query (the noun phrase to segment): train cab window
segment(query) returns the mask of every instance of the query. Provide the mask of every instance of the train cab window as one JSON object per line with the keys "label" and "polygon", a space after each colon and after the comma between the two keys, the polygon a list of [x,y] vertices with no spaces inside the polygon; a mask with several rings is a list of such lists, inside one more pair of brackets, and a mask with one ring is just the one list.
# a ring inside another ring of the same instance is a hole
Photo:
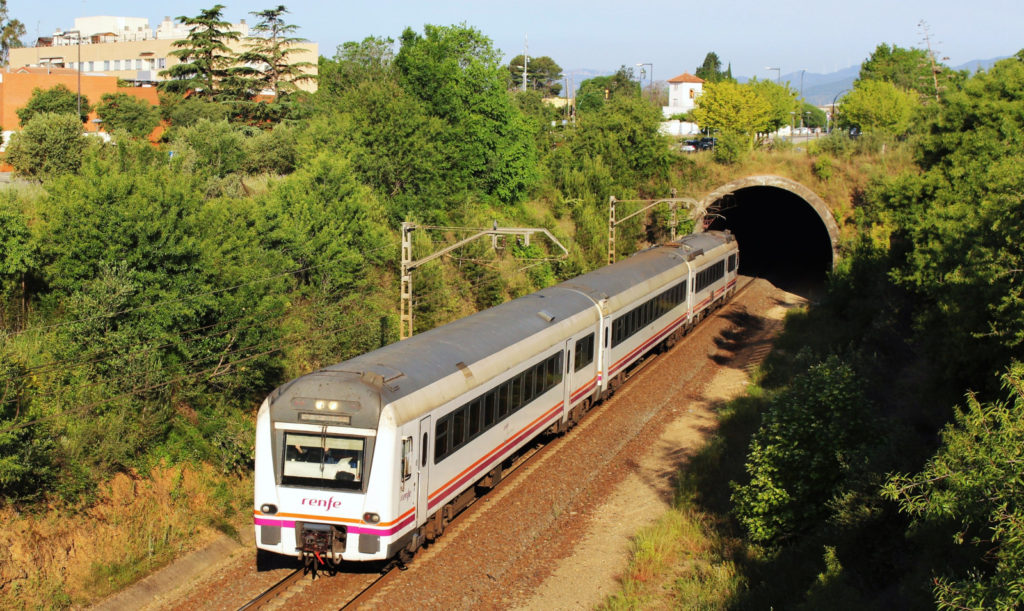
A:
{"label": "train cab window", "polygon": [[402,470],[401,475],[403,481],[406,481],[411,478],[412,470],[412,462],[414,461],[413,446],[413,437],[409,436],[402,439],[402,453],[401,466]]}
{"label": "train cab window", "polygon": [[736,267],[736,260],[737,258],[735,254],[733,254],[728,257],[728,262],[727,271],[732,272]]}
{"label": "train cab window", "polygon": [[366,442],[365,438],[290,432],[284,432],[284,462],[282,472],[282,485],[311,486],[333,488],[352,488],[359,489],[362,485]]}
{"label": "train cab window", "polygon": [[576,341],[574,351],[575,372],[580,370],[593,362],[594,354],[594,333]]}

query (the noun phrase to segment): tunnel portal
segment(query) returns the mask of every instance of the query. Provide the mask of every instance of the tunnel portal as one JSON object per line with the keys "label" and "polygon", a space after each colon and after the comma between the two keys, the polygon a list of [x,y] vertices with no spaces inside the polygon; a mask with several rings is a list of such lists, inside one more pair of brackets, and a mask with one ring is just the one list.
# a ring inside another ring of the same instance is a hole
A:
{"label": "tunnel portal", "polygon": [[740,244],[740,273],[767,279],[780,288],[811,298],[821,293],[827,274],[835,263],[838,228],[827,205],[814,193],[796,182],[778,176],[759,176],[738,180],[715,190],[701,203],[705,213],[703,220],[705,227],[712,230],[731,230]]}

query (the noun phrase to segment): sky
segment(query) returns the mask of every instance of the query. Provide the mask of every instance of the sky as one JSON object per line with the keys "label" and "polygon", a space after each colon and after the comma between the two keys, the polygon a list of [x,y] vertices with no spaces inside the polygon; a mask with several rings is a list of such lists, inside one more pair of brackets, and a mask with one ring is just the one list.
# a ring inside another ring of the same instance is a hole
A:
{"label": "sky", "polygon": [[[289,11],[288,21],[300,27],[297,34],[319,44],[320,54],[332,58],[338,45],[372,36],[398,38],[406,26],[422,33],[423,24],[448,25],[466,23],[489,37],[508,59],[522,52],[527,39],[531,56],[551,56],[568,76],[574,70],[614,71],[619,67],[645,63],[645,79],[664,80],[685,72],[694,72],[711,50],[739,77],[774,78],[779,67],[783,76],[799,72],[828,73],[862,63],[880,43],[925,48],[924,20],[936,55],[952,67],[972,61],[1012,55],[1024,47],[1024,4],[1019,0],[864,0],[823,2],[811,0],[589,0],[441,1],[419,0],[277,0],[263,3],[220,0],[226,20],[256,22],[249,12],[285,5]],[[7,0],[9,18],[22,20],[26,27],[25,44],[60,29],[72,29],[75,17],[104,15],[148,18],[154,29],[164,17],[193,16],[214,5],[215,1],[180,0],[168,4],[121,0]]]}

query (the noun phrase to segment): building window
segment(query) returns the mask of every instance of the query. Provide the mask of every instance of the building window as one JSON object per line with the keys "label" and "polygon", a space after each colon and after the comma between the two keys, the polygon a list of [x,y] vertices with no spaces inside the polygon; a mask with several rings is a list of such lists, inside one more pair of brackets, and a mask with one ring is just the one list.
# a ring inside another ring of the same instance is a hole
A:
{"label": "building window", "polygon": [[165,69],[166,67],[166,58],[160,58],[158,59],[157,60],[157,68],[160,69]]}
{"label": "building window", "polygon": [[136,59],[135,62],[135,69],[138,70],[142,70],[142,60],[140,59]]}
{"label": "building window", "polygon": [[104,60],[103,63],[103,70],[106,71],[110,70],[110,61],[108,60]]}
{"label": "building window", "polygon": [[116,70],[120,70],[120,64],[121,64],[120,60],[113,60],[113,70],[118,71]]}

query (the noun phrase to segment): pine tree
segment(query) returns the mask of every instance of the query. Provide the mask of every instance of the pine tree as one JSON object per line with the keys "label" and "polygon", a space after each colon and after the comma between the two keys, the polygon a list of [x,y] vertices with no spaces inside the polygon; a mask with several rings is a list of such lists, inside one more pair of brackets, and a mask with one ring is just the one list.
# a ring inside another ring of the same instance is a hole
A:
{"label": "pine tree", "polygon": [[231,24],[222,18],[223,5],[218,4],[211,8],[202,10],[197,17],[178,16],[177,20],[191,28],[188,37],[173,43],[178,49],[170,53],[182,62],[160,72],[161,75],[172,79],[161,84],[165,90],[183,92],[191,89],[211,101],[219,96],[221,83],[231,75],[232,68],[235,63],[235,57],[228,43],[239,40],[240,32],[228,30]]}

